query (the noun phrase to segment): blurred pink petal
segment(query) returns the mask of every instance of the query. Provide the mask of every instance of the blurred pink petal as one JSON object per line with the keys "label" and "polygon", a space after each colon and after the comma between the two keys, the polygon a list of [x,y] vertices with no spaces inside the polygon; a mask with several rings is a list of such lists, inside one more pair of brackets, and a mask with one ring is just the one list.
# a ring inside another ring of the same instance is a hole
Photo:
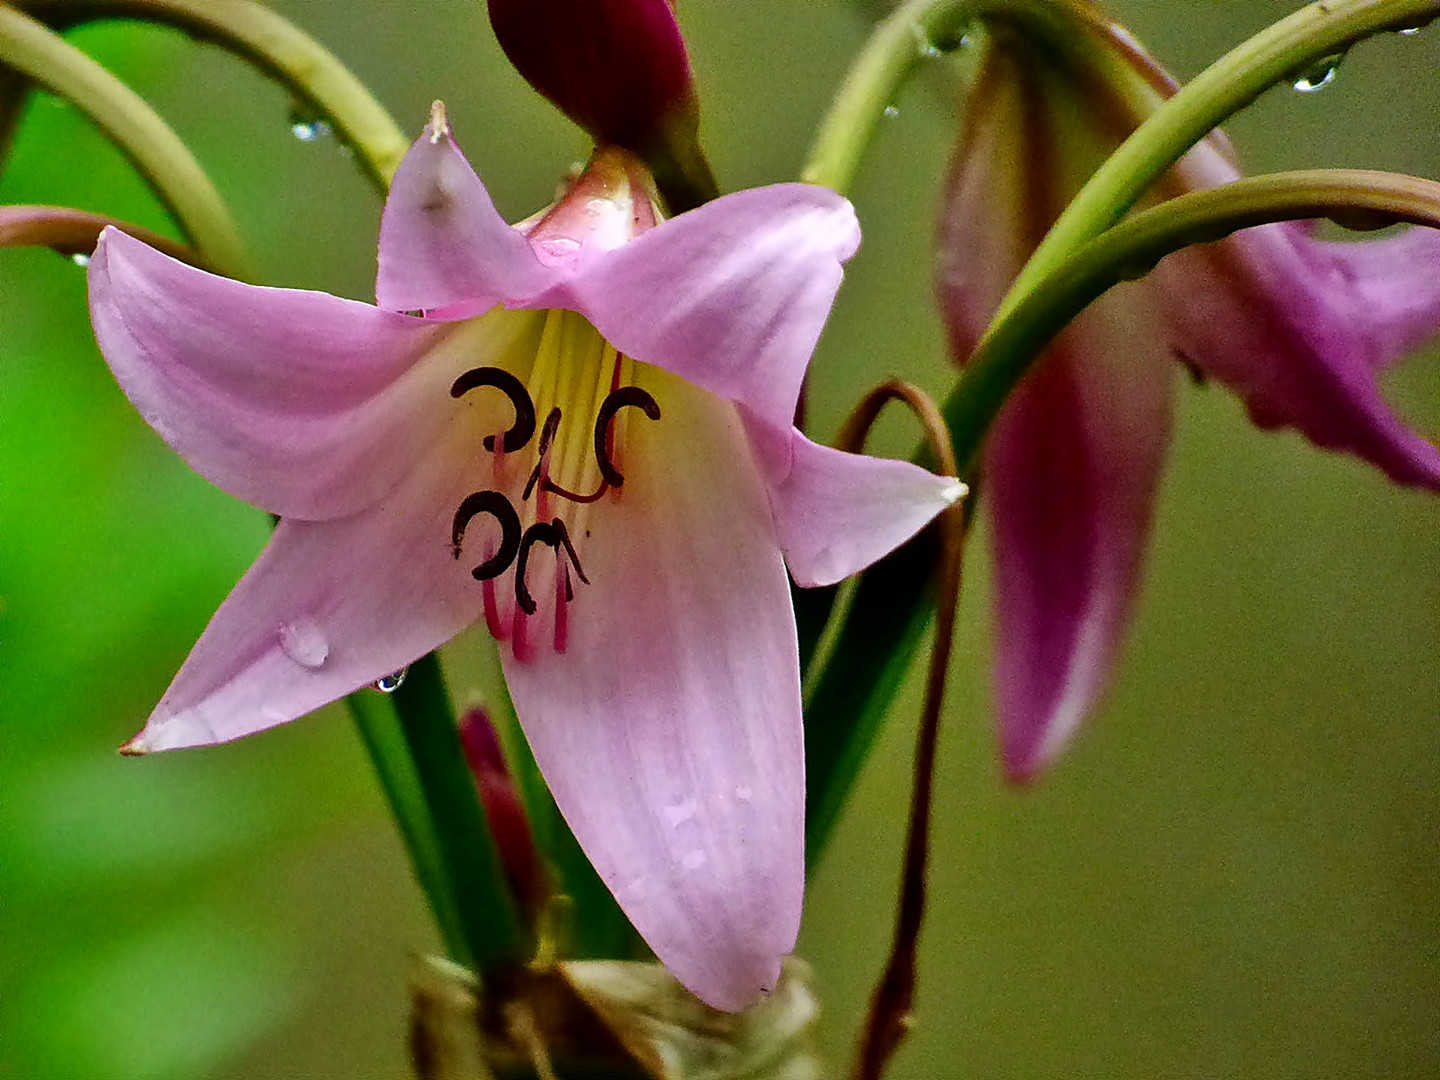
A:
{"label": "blurred pink petal", "polygon": [[[1319,242],[1307,225],[1280,225],[1248,230],[1221,242],[1176,253],[1142,281],[1114,288],[1060,336],[1002,413],[987,449],[985,473],[992,500],[997,592],[996,692],[1004,763],[1011,777],[1028,778],[1056,756],[1103,692],[1120,649],[1138,588],[1154,498],[1169,429],[1169,389],[1175,360],[1236,390],[1261,426],[1294,426],[1317,444],[1363,456],[1399,482],[1440,488],[1440,456],[1430,443],[1406,429],[1383,402],[1376,372],[1440,328],[1440,234],[1422,231],[1360,243]],[[956,359],[968,357],[1017,271],[1086,178],[1175,85],[1127,36],[1084,4],[1068,5],[1074,39],[1041,44],[997,23],[970,94],[966,126],[956,154],[940,233],[937,290]],[[1223,138],[1216,134],[1192,150],[1162,185],[1164,194],[1225,183],[1238,175]]]}

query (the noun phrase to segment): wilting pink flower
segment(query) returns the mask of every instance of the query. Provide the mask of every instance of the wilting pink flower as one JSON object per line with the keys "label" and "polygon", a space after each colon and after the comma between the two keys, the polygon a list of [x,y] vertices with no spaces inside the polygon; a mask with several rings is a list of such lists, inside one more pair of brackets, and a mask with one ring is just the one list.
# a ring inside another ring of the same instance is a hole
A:
{"label": "wilting pink flower", "polygon": [[[1182,364],[1198,377],[1215,379],[1240,395],[1258,426],[1295,426],[1316,444],[1362,456],[1399,483],[1440,489],[1440,453],[1394,418],[1376,387],[1384,366],[1440,328],[1440,235],[1423,229],[1362,243],[1322,242],[1304,225],[1275,225],[1173,255],[1142,281],[1116,287],[1062,334],[1006,406],[990,438],[985,462],[995,543],[997,632],[996,687],[1004,763],[1013,778],[1029,778],[1058,754],[1103,690],[1128,624],[1170,431],[1173,387]],[[1050,42],[997,22],[969,96],[965,127],[955,159],[939,237],[938,294],[956,358],[967,358],[1014,276],[1066,204],[1102,160],[1172,91],[1173,83],[1125,33],[1076,2],[1070,40]],[[1238,176],[1227,145],[1218,134],[1193,150],[1165,181],[1165,195],[1222,184]]]}
{"label": "wilting pink flower", "polygon": [[851,206],[825,189],[789,184],[737,193],[657,226],[647,178],[624,152],[601,151],[559,205],[515,229],[501,219],[438,115],[399,168],[381,223],[377,308],[319,293],[247,286],[190,269],[111,229],[90,262],[92,320],[102,349],[125,393],[167,442],[212,482],[282,518],[268,546],[214,617],[131,749],[152,750],[230,740],[297,717],[407,665],[480,619],[501,642],[507,683],[540,767],[573,831],[639,931],[683,983],[717,1007],[740,1008],[773,982],[797,932],[803,883],[803,765],[796,633],[785,566],[801,584],[833,583],[896,547],[960,494],[961,486],[905,463],[847,455],[810,442],[790,426],[802,377],[859,234]]}

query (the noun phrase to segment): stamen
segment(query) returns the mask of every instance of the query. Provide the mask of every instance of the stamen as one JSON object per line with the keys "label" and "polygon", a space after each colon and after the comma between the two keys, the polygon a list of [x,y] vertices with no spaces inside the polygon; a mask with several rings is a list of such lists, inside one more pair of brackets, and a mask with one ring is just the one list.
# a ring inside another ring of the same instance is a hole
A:
{"label": "stamen", "polygon": [[547,455],[562,418],[561,410],[558,406],[553,408],[548,415],[541,432],[537,462],[522,492],[521,501],[528,501],[537,483],[546,469],[547,463]]}
{"label": "stamen", "polygon": [[[492,367],[481,367],[468,370],[458,377],[452,385],[450,393],[453,398],[458,398],[473,389],[486,386],[498,389],[508,397],[514,409],[515,420],[511,428],[505,433],[502,445],[505,451],[514,452],[524,447],[535,433],[536,411],[528,391],[518,378],[503,369]],[[495,435],[486,435],[482,441],[485,449],[494,451],[497,441]]]}
{"label": "stamen", "polygon": [[558,517],[548,522],[537,522],[526,530],[520,544],[516,568],[516,597],[519,607],[528,615],[534,615],[538,606],[528,587],[526,573],[531,550],[537,542],[555,549],[558,556],[562,546],[581,581],[588,584],[589,580],[583,571],[563,520]]}
{"label": "stamen", "polygon": [[651,421],[659,421],[661,414],[660,408],[651,394],[636,386],[624,386],[608,395],[598,411],[594,429],[594,447],[596,459],[604,480],[617,489],[623,486],[625,479],[611,458],[610,426],[619,410],[626,407],[640,408]]}
{"label": "stamen", "polygon": [[556,578],[553,641],[554,651],[558,654],[565,654],[568,643],[568,604],[573,598],[574,594],[570,579],[569,567],[557,549],[556,560]]}
{"label": "stamen", "polygon": [[498,576],[513,562],[522,546],[520,519],[508,498],[498,491],[489,490],[473,493],[465,498],[456,512],[452,526],[452,551],[454,558],[459,559],[466,530],[471,520],[481,513],[492,515],[500,525],[502,533],[498,551],[472,570],[472,576],[482,581]]}
{"label": "stamen", "polygon": [[496,641],[506,641],[509,636],[509,628],[500,614],[497,593],[496,581],[492,578],[482,581],[483,610],[487,628]]}

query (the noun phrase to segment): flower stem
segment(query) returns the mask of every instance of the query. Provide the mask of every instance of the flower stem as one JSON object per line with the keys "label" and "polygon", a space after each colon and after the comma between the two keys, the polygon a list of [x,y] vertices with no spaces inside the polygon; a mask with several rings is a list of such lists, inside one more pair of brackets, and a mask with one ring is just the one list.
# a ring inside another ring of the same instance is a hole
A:
{"label": "flower stem", "polygon": [[1068,259],[1075,249],[1121,219],[1154,181],[1219,124],[1248,105],[1273,85],[1290,80],[1319,63],[1341,54],[1362,39],[1381,32],[1411,29],[1440,17],[1440,0],[1320,0],[1277,22],[1231,51],[1187,84],[1146,119],[1091,177],[1032,255],[997,312],[997,320],[1019,304],[1025,294]]}
{"label": "flower stem", "polygon": [[976,349],[943,410],[954,434],[954,449],[963,473],[977,468],[984,435],[1015,385],[1057,333],[1087,306],[1116,283],[1145,275],[1164,256],[1191,245],[1219,240],[1237,230],[1270,223],[1328,217],[1342,225],[1369,229],[1404,223],[1440,228],[1440,183],[1398,174],[1352,170],[1310,170],[1242,178],[1216,188],[1184,194],[1127,218],[1071,254],[1060,268],[1044,277],[992,323]]}
{"label": "flower stem", "polygon": [[172,239],[112,217],[71,208],[39,205],[0,205],[0,247],[47,247],[65,256],[87,256],[94,250],[101,231],[108,226],[114,226],[168,255],[204,269],[210,269],[194,250]]}
{"label": "flower stem", "polygon": [[531,949],[503,873],[501,861],[480,803],[476,783],[467,766],[437,655],[431,654],[413,663],[392,698],[434,833],[470,965],[482,974],[525,962]]}
{"label": "flower stem", "polygon": [[1094,17],[1074,8],[1074,0],[907,0],[877,26],[851,66],[817,133],[800,179],[825,186],[843,194],[849,190],[880,121],[909,76],[940,54],[959,48],[966,28],[981,18],[995,18],[1073,36],[1070,24],[1075,17]]}
{"label": "flower stem", "polygon": [[172,26],[202,40],[211,41],[246,60],[288,89],[302,105],[329,121],[340,138],[351,147],[382,197],[410,142],[368,89],[330,52],[290,22],[255,0],[11,0],[12,4],[54,28],[64,29],[100,19],[132,19]]}
{"label": "flower stem", "polygon": [[439,926],[448,956],[460,964],[474,963],[452,892],[440,847],[430,817],[429,810],[392,699],[372,690],[364,690],[351,694],[346,702],[403,837],[414,871]]}
{"label": "flower stem", "polygon": [[233,276],[244,277],[246,263],[239,234],[218,192],[183,142],[136,93],[100,65],[40,23],[8,5],[0,4],[0,65],[11,68],[77,106],[125,153],[150,185],[186,237],[215,266]]}

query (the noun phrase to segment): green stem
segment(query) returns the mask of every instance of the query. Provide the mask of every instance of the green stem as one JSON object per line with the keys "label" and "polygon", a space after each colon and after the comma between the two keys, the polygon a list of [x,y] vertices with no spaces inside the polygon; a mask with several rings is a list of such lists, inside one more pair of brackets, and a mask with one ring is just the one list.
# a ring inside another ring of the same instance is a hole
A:
{"label": "green stem", "polygon": [[[943,409],[962,478],[975,476],[985,432],[1032,361],[1070,320],[1114,284],[1140,276],[1168,254],[1192,244],[1217,240],[1239,229],[1275,222],[1329,217],[1348,227],[1374,228],[1400,222],[1440,228],[1440,183],[1392,174],[1358,171],[1318,170],[1240,179],[1221,187],[1185,194],[1132,216],[1076,252],[1062,269],[1046,278],[989,330]],[[826,743],[826,754],[806,757],[809,774],[806,857],[812,866],[823,851],[850,788],[924,632],[933,604],[925,590],[936,555],[924,533],[862,575],[830,660],[819,677],[808,707],[813,714],[850,716],[851,731]],[[889,649],[876,649],[876,641],[889,642]]]}
{"label": "green stem", "polygon": [[940,53],[959,48],[964,30],[978,19],[994,18],[1021,23],[1036,30],[1070,34],[1075,18],[1094,19],[1070,0],[908,0],[877,25],[864,48],[852,64],[818,132],[800,179],[844,193],[850,189],[864,154],[886,110],[910,76]]}
{"label": "green stem", "polygon": [[394,705],[388,697],[368,688],[350,695],[347,704],[407,848],[412,867],[438,923],[448,956],[460,963],[474,963],[451,888],[439,842],[430,819],[429,810]]}
{"label": "green stem", "polygon": [[217,190],[182,141],[133,90],[49,29],[8,5],[0,4],[0,64],[20,73],[78,107],[125,153],[148,182],[187,238],[214,265],[232,276],[245,276],[246,263],[239,235]]}
{"label": "green stem", "polygon": [[1343,225],[1377,228],[1404,222],[1440,229],[1440,183],[1407,176],[1355,170],[1311,170],[1240,179],[1220,187],[1184,194],[1131,216],[1071,254],[1060,268],[1046,276],[991,324],[946,403],[945,416],[953,434],[955,452],[963,474],[976,470],[985,433],[1024,374],[1056,334],[1089,304],[1116,283],[1146,274],[1161,258],[1184,247],[1220,239],[1238,230],[1267,223],[1328,217]]}
{"label": "green stem", "polygon": [[997,314],[997,319],[1019,304],[1025,294],[1068,259],[1073,250],[1121,219],[1157,178],[1217,126],[1275,84],[1288,81],[1326,59],[1342,54],[1357,42],[1376,33],[1414,28],[1440,16],[1440,0],[1320,0],[1267,28],[1221,58],[1175,94],[1146,119],[1089,180],[1049,232],[1017,278]]}
{"label": "green stem", "polygon": [[413,664],[392,697],[433,829],[468,956],[462,960],[483,974],[525,962],[531,951],[479,798],[476,783],[467,766],[437,657],[432,653]]}
{"label": "green stem", "polygon": [[14,4],[52,27],[64,29],[100,19],[133,19],[172,26],[202,40],[210,41],[245,59],[288,89],[303,106],[324,117],[355,154],[382,197],[410,141],[365,86],[330,52],[290,22],[255,0],[10,0]]}

